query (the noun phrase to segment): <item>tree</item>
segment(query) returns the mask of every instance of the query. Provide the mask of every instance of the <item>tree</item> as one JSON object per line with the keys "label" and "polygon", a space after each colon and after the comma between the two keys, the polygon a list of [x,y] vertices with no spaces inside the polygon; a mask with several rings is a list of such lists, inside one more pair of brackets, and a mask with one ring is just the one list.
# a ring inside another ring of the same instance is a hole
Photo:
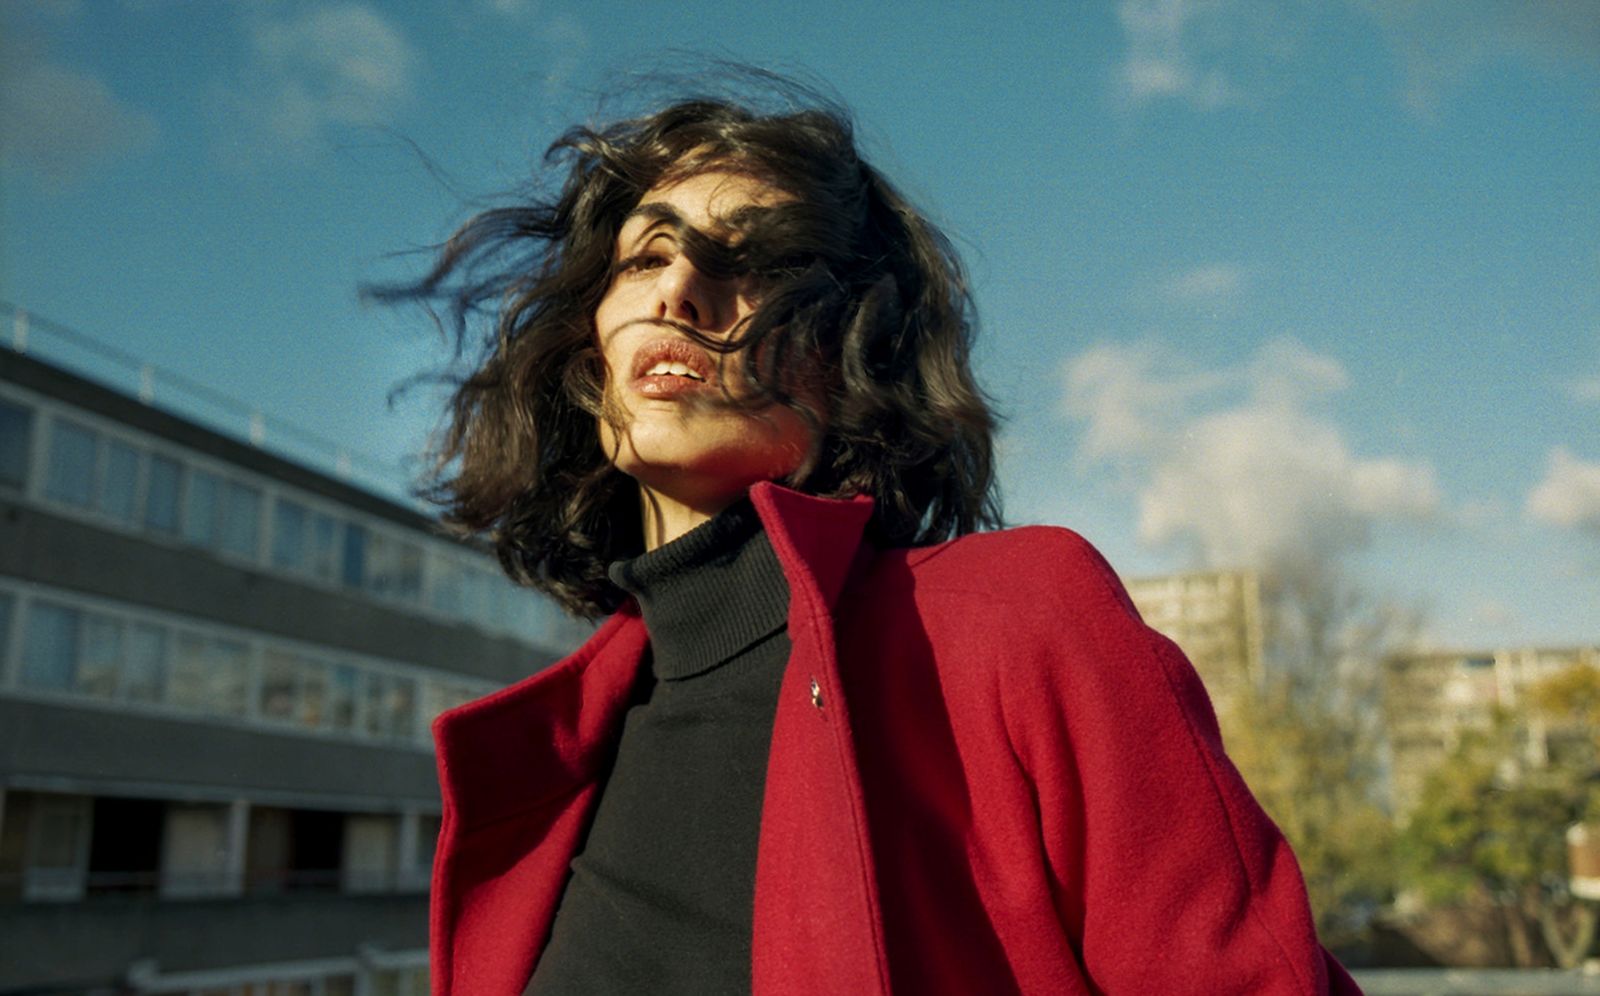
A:
{"label": "tree", "polygon": [[1317,702],[1297,701],[1281,677],[1262,690],[1252,690],[1237,699],[1223,716],[1224,734],[1230,755],[1260,802],[1294,848],[1304,875],[1320,937],[1330,947],[1345,948],[1363,941],[1373,915],[1392,896],[1392,821],[1376,800],[1378,773],[1376,753],[1359,724]]}
{"label": "tree", "polygon": [[[1446,761],[1427,777],[1418,805],[1399,839],[1398,854],[1403,880],[1431,903],[1487,903],[1500,913],[1513,960],[1518,966],[1576,965],[1593,945],[1597,921],[1594,906],[1572,898],[1567,888],[1565,830],[1576,821],[1600,817],[1600,791],[1596,790],[1597,739],[1600,731],[1600,670],[1581,665],[1550,677],[1531,688],[1521,709],[1496,713],[1491,728],[1465,735]],[[1528,736],[1539,729],[1555,743],[1545,764],[1528,764]]]}
{"label": "tree", "polygon": [[1319,933],[1329,947],[1348,948],[1366,939],[1372,917],[1393,895],[1392,823],[1382,803],[1381,736],[1378,660],[1415,630],[1415,613],[1376,599],[1341,573],[1331,561],[1280,562],[1262,577],[1264,673],[1260,681],[1225,706],[1219,718],[1229,753],[1260,802],[1294,848],[1304,874]]}
{"label": "tree", "polygon": [[[1552,765],[1581,778],[1592,778],[1600,769],[1600,668],[1579,663],[1545,678],[1529,688],[1527,712],[1550,743]],[[1589,818],[1600,818],[1600,812],[1589,812]]]}

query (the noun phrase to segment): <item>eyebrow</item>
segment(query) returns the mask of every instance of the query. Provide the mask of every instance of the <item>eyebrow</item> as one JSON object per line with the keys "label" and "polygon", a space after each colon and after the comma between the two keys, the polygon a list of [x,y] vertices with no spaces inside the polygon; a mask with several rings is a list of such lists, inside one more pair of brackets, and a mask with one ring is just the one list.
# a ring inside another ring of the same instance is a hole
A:
{"label": "eyebrow", "polygon": [[[618,229],[618,234],[631,221],[638,217],[651,221],[644,231],[649,232],[661,224],[665,224],[677,229],[690,229],[715,240],[722,241],[722,237],[716,232],[707,232],[687,222],[679,212],[669,204],[662,202],[646,202],[638,205],[624,215]],[[744,215],[772,210],[771,208],[748,205],[737,210],[732,217],[737,219]]]}
{"label": "eyebrow", "polygon": [[670,205],[660,202],[648,202],[639,204],[625,215],[622,220],[623,227],[634,218],[646,218],[658,223],[667,222],[676,225],[686,225],[681,215]]}

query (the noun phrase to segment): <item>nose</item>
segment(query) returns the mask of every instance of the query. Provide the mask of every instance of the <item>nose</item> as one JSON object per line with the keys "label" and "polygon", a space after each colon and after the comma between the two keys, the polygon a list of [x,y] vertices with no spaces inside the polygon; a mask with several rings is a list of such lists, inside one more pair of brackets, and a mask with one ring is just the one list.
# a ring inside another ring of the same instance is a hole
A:
{"label": "nose", "polygon": [[681,322],[703,331],[715,332],[723,329],[733,308],[733,289],[731,281],[712,279],[699,270],[685,255],[680,254],[661,270],[657,283],[657,313],[659,317]]}

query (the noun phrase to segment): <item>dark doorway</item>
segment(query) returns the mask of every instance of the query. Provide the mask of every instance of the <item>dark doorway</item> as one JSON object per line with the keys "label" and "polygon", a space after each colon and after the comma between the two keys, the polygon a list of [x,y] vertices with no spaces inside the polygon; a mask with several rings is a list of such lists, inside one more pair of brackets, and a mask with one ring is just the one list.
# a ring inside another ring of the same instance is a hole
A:
{"label": "dark doorway", "polygon": [[158,882],[165,803],[160,800],[97,797],[93,800],[89,862],[86,889],[89,894],[124,894],[155,893]]}

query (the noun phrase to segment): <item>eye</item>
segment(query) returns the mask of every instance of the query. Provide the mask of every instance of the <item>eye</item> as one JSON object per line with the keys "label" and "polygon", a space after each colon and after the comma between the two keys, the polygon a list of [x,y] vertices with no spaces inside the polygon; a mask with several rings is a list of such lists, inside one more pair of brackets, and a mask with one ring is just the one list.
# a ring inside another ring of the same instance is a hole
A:
{"label": "eye", "polygon": [[768,285],[798,277],[808,269],[815,261],[814,254],[792,254],[766,262],[750,269],[750,276],[764,285]]}
{"label": "eye", "polygon": [[629,273],[635,273],[659,268],[670,264],[670,259],[665,255],[658,252],[651,251],[632,255],[619,260],[613,264],[613,273],[619,275]]}

